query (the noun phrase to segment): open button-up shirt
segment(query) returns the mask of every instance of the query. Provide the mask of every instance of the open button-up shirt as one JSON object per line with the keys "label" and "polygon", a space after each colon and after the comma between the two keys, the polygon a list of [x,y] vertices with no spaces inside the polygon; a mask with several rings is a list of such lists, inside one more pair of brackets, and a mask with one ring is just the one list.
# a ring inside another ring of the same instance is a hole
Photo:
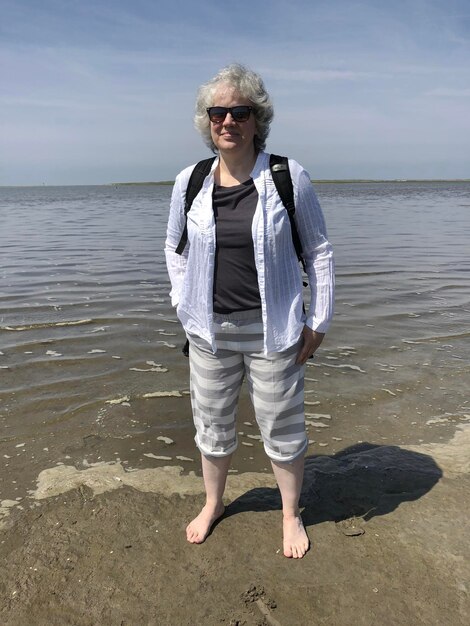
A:
{"label": "open button-up shirt", "polygon": [[[252,224],[253,245],[262,307],[265,353],[284,351],[297,342],[305,324],[319,332],[325,333],[333,316],[334,293],[334,264],[332,247],[328,240],[324,218],[309,175],[296,161],[288,159],[294,189],[295,219],[302,246],[310,291],[310,302],[307,311],[303,312],[303,293],[302,274],[293,244],[288,214],[277,192],[269,166],[269,154],[260,151],[251,174],[258,193],[258,200]],[[213,284],[216,243],[216,233],[212,202],[215,169],[218,163],[216,158],[210,173],[206,178],[187,215],[188,242],[182,256],[175,253],[185,222],[184,211],[185,193],[194,165],[185,169],[177,176],[172,194],[165,247],[166,260],[171,284],[171,300],[185,331],[197,335],[207,341],[215,352],[217,348],[213,330]]]}

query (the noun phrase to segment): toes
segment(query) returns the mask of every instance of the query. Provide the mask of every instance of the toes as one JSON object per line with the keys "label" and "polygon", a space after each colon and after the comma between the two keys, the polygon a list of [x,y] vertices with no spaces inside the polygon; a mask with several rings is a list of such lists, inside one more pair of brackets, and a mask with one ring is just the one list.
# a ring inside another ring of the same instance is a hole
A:
{"label": "toes", "polygon": [[306,543],[301,546],[301,558],[308,552],[309,548],[309,544],[307,543]]}
{"label": "toes", "polygon": [[284,556],[288,558],[292,558],[297,559],[303,558],[309,549],[309,542],[304,542],[297,544],[288,544],[284,546]]}
{"label": "toes", "polygon": [[300,559],[305,555],[309,547],[309,540],[302,522],[300,518],[293,519],[285,518],[283,527],[284,535],[284,555],[288,558]]}
{"label": "toes", "polygon": [[292,547],[292,557],[296,559],[300,559],[304,556],[306,551],[302,548],[304,546],[296,545]]}
{"label": "toes", "polygon": [[192,543],[197,543],[198,534],[191,526],[187,526],[186,532],[187,540]]}

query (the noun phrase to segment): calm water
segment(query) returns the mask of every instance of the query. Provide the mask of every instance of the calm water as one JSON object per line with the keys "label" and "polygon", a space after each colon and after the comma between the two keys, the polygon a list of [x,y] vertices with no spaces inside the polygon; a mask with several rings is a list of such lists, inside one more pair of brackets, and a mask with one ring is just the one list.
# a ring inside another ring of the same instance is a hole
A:
{"label": "calm water", "polygon": [[[0,188],[0,413],[2,462],[19,472],[26,458],[39,466],[66,458],[97,460],[118,457],[133,465],[162,462],[153,456],[195,456],[188,397],[187,362],[179,351],[184,339],[168,299],[169,286],[163,255],[164,235],[171,187],[161,186]],[[468,249],[470,230],[470,184],[462,183],[317,184],[337,260],[337,294],[336,315],[330,333],[307,372],[307,410],[310,414],[309,437],[330,452],[361,440],[381,439],[401,443],[443,437],[447,425],[467,419],[470,354],[470,259]],[[263,469],[266,463],[259,442],[247,440],[239,455],[239,469]],[[253,420],[245,397],[241,400],[241,438],[258,430],[243,422]],[[145,393],[178,391],[183,397],[144,399]],[[162,434],[176,441],[171,446],[156,438]]]}

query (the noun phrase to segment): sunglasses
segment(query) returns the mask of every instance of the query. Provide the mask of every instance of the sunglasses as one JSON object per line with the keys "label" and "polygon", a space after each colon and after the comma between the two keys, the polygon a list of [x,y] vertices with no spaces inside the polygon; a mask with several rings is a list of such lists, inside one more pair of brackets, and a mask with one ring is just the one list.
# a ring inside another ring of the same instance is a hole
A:
{"label": "sunglasses", "polygon": [[246,122],[249,118],[253,107],[245,105],[239,105],[234,107],[226,107],[216,106],[210,107],[206,109],[210,120],[213,123],[221,123],[225,120],[227,113],[230,113],[233,119],[237,122]]}

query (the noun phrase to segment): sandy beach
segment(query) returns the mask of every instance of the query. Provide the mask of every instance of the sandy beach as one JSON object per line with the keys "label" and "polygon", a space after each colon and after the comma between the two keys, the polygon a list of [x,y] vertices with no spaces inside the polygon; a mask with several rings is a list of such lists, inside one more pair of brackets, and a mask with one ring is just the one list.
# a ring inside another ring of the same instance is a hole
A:
{"label": "sandy beach", "polygon": [[[215,626],[396,625],[458,626],[470,623],[469,521],[470,455],[468,257],[468,184],[320,185],[321,199],[338,256],[336,313],[332,328],[306,372],[305,405],[309,444],[301,505],[312,548],[300,562],[287,559],[282,554],[280,501],[245,389],[241,395],[237,429],[239,440],[226,494],[227,511],[202,546],[186,543],[185,526],[198,513],[204,498],[191,416],[187,361],[179,352],[185,339],[168,300],[169,284],[162,251],[170,188],[154,186],[4,189],[0,253],[3,270],[0,341],[0,626]],[[453,218],[442,227],[442,205]]]}
{"label": "sandy beach", "polygon": [[201,478],[176,466],[127,471],[121,463],[104,463],[78,470],[74,465],[58,465],[39,474],[35,490],[24,501],[2,501],[0,597],[0,621],[4,626],[91,625],[234,625],[259,626],[413,624],[464,626],[469,620],[470,546],[469,542],[470,424],[462,423],[447,443],[406,446],[358,444],[331,455],[308,455],[302,499],[303,517],[313,546],[301,562],[284,558],[281,548],[281,514],[278,493],[271,474],[252,472],[229,476],[226,513],[202,546],[188,545],[183,528],[203,503]]}

